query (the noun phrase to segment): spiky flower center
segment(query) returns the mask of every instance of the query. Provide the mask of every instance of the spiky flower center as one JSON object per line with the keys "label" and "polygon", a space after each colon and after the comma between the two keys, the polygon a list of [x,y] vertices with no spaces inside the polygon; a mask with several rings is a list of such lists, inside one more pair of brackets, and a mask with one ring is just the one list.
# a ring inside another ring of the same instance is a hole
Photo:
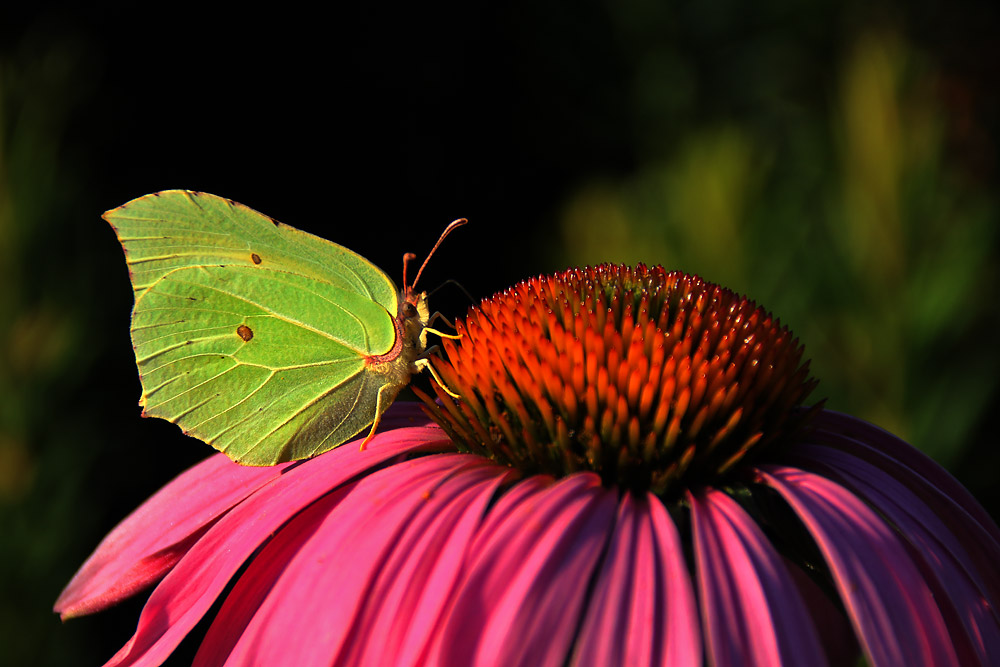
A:
{"label": "spiky flower center", "polygon": [[729,474],[740,461],[774,447],[802,422],[808,411],[796,410],[814,386],[797,340],[769,314],[741,296],[693,276],[656,267],[603,265],[527,280],[473,307],[464,322],[456,323],[461,339],[443,341],[448,360],[436,358],[431,362],[447,386],[461,398],[457,401],[435,386],[440,403],[427,402],[436,419],[460,446],[531,473],[562,475],[581,470],[595,470],[606,483],[668,495],[696,482],[714,481]]}

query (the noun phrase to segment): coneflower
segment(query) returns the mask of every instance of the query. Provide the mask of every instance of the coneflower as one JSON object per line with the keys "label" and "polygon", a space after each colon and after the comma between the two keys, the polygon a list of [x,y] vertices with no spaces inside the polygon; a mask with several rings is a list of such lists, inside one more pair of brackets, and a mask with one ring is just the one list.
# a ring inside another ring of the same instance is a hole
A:
{"label": "coneflower", "polygon": [[674,665],[855,664],[861,652],[872,665],[988,665],[1000,662],[1000,623],[996,611],[1000,532],[986,513],[950,475],[917,450],[870,424],[805,403],[813,387],[799,342],[769,314],[743,297],[694,277],[653,268],[604,265],[526,281],[477,305],[457,326],[462,338],[444,342],[446,357],[432,361],[439,376],[458,400],[436,386],[437,400],[423,396],[434,426],[413,404],[393,406],[365,452],[349,444],[307,461],[268,468],[243,468],[217,454],[172,481],[111,532],[70,583],[55,606],[64,618],[100,610],[159,580],[143,610],[136,633],[108,665],[159,665],[237,577],[201,646],[195,664]]}

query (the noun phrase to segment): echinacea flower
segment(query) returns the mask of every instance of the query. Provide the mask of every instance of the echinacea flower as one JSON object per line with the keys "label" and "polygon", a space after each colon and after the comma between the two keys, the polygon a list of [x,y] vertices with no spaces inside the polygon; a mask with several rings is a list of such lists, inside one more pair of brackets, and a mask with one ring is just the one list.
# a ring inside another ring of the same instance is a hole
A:
{"label": "echinacea flower", "polygon": [[459,401],[435,387],[439,399],[423,398],[437,426],[412,405],[394,405],[364,452],[351,443],[305,462],[246,469],[217,454],[172,481],[111,532],[70,583],[55,606],[64,618],[98,611],[158,581],[141,613],[136,633],[108,665],[159,665],[234,581],[200,647],[197,665],[672,665],[855,664],[860,651],[873,666],[1000,664],[1000,530],[966,490],[933,461],[885,431],[854,418],[804,404],[813,386],[797,340],[765,311],[728,290],[662,268],[604,266],[526,281],[472,309],[434,368]]}

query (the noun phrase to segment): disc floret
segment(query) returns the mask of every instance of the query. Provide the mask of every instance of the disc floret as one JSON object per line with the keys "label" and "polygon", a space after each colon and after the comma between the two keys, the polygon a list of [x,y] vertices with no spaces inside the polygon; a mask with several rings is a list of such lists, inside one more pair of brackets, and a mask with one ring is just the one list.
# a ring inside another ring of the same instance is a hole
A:
{"label": "disc floret", "polygon": [[583,470],[597,471],[606,484],[669,495],[694,483],[722,479],[750,456],[757,457],[789,440],[788,435],[802,426],[810,411],[799,408],[814,386],[798,340],[771,315],[742,296],[694,276],[643,265],[633,267],[605,264],[527,280],[478,304],[457,326],[461,339],[442,341],[448,358],[432,362],[448,387],[462,398],[456,401],[436,387],[440,404],[429,403],[432,414],[460,446],[530,473],[561,475]]}

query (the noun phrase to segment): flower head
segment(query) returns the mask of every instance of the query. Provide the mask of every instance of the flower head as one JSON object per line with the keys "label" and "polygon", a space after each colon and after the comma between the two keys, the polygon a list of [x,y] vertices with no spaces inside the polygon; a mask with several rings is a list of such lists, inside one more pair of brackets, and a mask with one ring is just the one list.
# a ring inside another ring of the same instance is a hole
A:
{"label": "flower head", "polygon": [[421,664],[642,665],[853,664],[860,649],[873,665],[993,664],[1000,655],[999,579],[994,566],[1000,554],[1000,530],[964,489],[932,461],[886,432],[852,417],[803,405],[813,387],[799,342],[766,312],[738,295],[690,276],[655,268],[603,266],[527,281],[474,307],[434,369],[458,400],[439,390],[437,402],[424,397],[434,425],[413,405],[394,405],[366,451],[347,445],[307,461],[268,468],[241,468],[218,454],[178,477],[112,531],[64,591],[55,608],[65,617],[97,611],[157,581],[131,638],[109,665],[160,664],[235,579],[201,646],[196,664]]}
{"label": "flower head", "polygon": [[801,360],[803,351],[789,331],[748,300],[693,276],[656,268],[607,265],[527,280],[473,308],[461,329],[458,344],[447,343],[449,362],[437,364],[442,378],[462,396],[462,402],[443,401],[448,410],[436,409],[438,420],[460,444],[518,469],[561,476],[583,470],[597,471],[605,485],[664,496],[680,494],[686,487],[726,477],[751,452],[758,454],[787,441],[809,412],[796,410],[815,385]]}

